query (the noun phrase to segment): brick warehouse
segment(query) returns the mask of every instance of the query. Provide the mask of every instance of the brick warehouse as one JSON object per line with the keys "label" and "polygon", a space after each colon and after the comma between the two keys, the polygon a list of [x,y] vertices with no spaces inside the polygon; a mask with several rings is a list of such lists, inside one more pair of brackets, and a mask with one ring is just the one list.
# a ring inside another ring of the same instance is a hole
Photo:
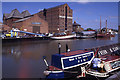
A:
{"label": "brick warehouse", "polygon": [[27,10],[22,12],[21,14],[17,9],[13,9],[15,10],[12,10],[10,14],[4,14],[3,17],[3,23],[9,26],[10,26],[11,30],[13,28],[18,28],[18,29],[30,32],[37,33],[48,33],[48,24],[45,20],[41,19],[38,15],[30,15],[30,14]]}
{"label": "brick warehouse", "polygon": [[49,27],[49,31],[50,33],[55,32],[56,33],[63,32],[67,31],[72,32],[72,20],[73,16],[72,18],[73,14],[73,10],[67,5],[69,4],[62,4],[64,5],[60,5],[52,8],[45,9],[41,11],[38,13],[37,13],[39,17],[40,17],[48,22]]}
{"label": "brick warehouse", "polygon": [[[60,5],[52,8],[45,9],[35,14],[31,15],[30,14],[27,10],[22,12],[21,14],[17,9],[12,10],[10,14],[3,14],[3,23],[11,27],[12,28],[18,28],[24,30],[26,30],[32,32],[37,32],[39,31],[37,30],[41,30],[39,32],[41,33],[56,33],[68,31],[66,32],[72,32],[72,28],[73,10],[67,5],[69,4],[62,4],[64,5]],[[36,26],[41,26],[40,28]]]}
{"label": "brick warehouse", "polygon": [[31,17],[29,17],[17,20],[16,22],[15,20],[12,26],[14,27],[14,26],[19,29],[30,32],[37,33],[48,33],[48,23],[44,20],[39,17],[37,16],[39,15],[34,15]]}

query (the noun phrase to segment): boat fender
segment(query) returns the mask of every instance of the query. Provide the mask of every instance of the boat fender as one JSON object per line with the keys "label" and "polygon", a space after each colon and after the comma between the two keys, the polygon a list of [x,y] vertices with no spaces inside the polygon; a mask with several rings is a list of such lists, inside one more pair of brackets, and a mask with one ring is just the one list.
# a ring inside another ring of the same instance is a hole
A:
{"label": "boat fender", "polygon": [[77,78],[84,77],[86,76],[85,72],[86,73],[85,67],[81,67],[82,72],[81,75],[78,75]]}
{"label": "boat fender", "polygon": [[50,74],[50,73],[51,72],[47,71],[42,72],[45,74],[43,75],[47,75],[46,76]]}

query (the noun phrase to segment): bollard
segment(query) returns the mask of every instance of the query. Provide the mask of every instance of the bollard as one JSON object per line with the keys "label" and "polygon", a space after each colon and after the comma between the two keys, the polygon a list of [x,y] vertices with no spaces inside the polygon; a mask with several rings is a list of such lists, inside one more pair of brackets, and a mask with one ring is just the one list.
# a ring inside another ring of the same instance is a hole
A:
{"label": "bollard", "polygon": [[61,44],[59,42],[58,45],[59,55],[61,52]]}
{"label": "bollard", "polygon": [[68,52],[68,45],[66,43],[66,52]]}

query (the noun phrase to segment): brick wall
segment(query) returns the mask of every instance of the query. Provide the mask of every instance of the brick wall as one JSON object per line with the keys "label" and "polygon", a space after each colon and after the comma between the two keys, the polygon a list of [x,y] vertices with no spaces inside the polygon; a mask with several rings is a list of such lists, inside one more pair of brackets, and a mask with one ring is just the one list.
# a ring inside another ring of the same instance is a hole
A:
{"label": "brick wall", "polygon": [[[71,8],[70,10],[70,7],[66,4],[59,6],[47,9],[45,10],[47,10],[46,15],[46,20],[48,23],[48,27],[49,25],[48,29],[50,33],[56,32],[54,33],[63,32],[65,31],[65,6],[67,6],[67,15],[68,17],[72,17],[73,12]],[[68,30],[72,31],[72,19],[68,18],[67,21],[67,26]],[[45,16],[43,14],[45,13],[43,11],[39,11],[41,12],[37,13],[40,18],[45,19]],[[58,27],[59,29],[61,31],[58,31]]]}
{"label": "brick wall", "polygon": [[120,43],[120,26],[118,26],[118,43]]}
{"label": "brick wall", "polygon": [[[33,17],[29,19],[22,22],[12,23],[17,20],[20,20],[16,18],[4,19],[3,20],[4,23],[12,28],[13,27],[15,27],[21,29],[25,28],[29,30],[27,31],[33,32],[32,29],[31,25],[32,26],[42,26],[40,27],[40,31],[41,33],[45,33],[47,32],[51,33],[56,32],[54,33],[63,32],[65,31],[65,19],[66,13],[65,15],[66,11],[65,8],[67,5],[67,30],[71,31],[72,33],[72,18],[69,18],[73,16],[73,12],[71,8],[66,4],[63,5],[62,5],[55,7],[47,9],[45,10],[47,10],[46,14],[46,18],[45,19],[44,12],[45,11],[40,11],[40,12],[36,14],[35,13]],[[36,22],[34,21],[39,22],[39,21],[43,24],[37,25],[39,24],[31,24],[32,21]],[[59,27],[59,32],[58,30]],[[39,16],[36,16],[37,15]]]}
{"label": "brick wall", "polygon": [[[38,17],[38,15],[35,15],[30,18],[21,22],[19,22],[13,23],[13,27],[14,26],[17,28],[22,30],[27,29],[28,32],[33,32],[33,27],[35,26],[39,26],[40,28],[40,33],[48,33],[48,23],[44,20]],[[34,23],[41,23],[39,24],[32,24]]]}
{"label": "brick wall", "polygon": [[13,26],[12,27],[13,22],[20,19],[21,18],[11,18],[7,19],[3,19],[3,23],[7,25],[12,28]]}
{"label": "brick wall", "polygon": [[118,27],[118,32],[120,35],[120,24]]}

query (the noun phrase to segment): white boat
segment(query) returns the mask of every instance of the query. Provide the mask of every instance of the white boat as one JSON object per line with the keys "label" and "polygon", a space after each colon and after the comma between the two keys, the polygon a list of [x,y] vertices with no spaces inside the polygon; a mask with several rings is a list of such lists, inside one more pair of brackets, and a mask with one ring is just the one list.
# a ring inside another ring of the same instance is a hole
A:
{"label": "white boat", "polygon": [[84,31],[83,30],[82,35],[79,36],[79,38],[83,38],[84,39],[89,38],[93,38],[97,35],[95,35],[95,31]]}
{"label": "white boat", "polygon": [[73,34],[69,35],[63,35],[55,36],[49,37],[52,39],[56,40],[69,39],[77,37],[76,36],[76,34]]}

